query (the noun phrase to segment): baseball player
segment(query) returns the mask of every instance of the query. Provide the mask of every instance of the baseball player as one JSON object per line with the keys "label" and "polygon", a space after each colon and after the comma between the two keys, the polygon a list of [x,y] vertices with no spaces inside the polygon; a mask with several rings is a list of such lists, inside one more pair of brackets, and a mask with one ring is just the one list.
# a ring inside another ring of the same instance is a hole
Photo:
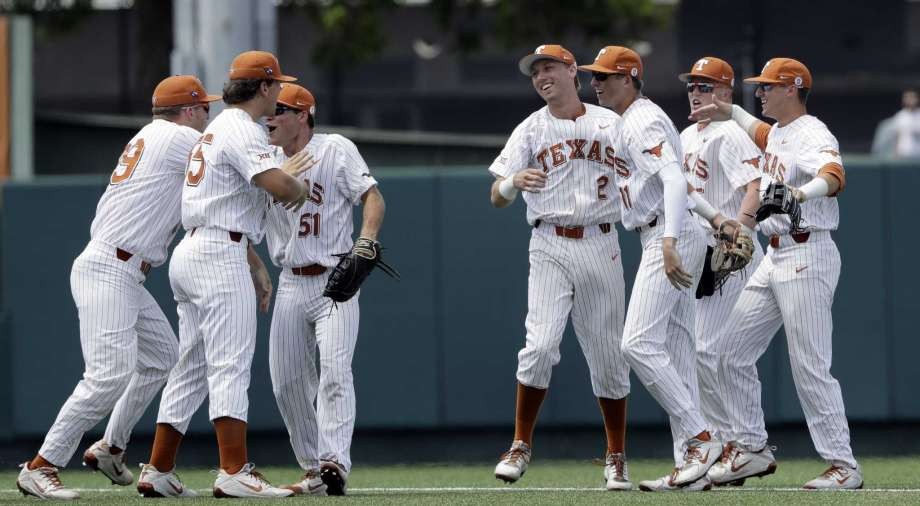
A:
{"label": "baseball player", "polygon": [[756,85],[764,116],[777,120],[772,127],[745,112],[742,108],[718,101],[696,113],[697,117],[732,118],[764,151],[761,187],[765,192],[771,184],[784,183],[801,205],[801,229],[792,230],[790,216],[776,213],[760,223],[760,230],[770,238],[768,252],[741,294],[716,345],[721,351],[719,377],[731,429],[728,437],[734,441],[733,449],[710,473],[711,480],[724,483],[772,473],[777,465],[767,441],[756,363],[782,324],[785,328],[793,377],[815,448],[830,465],[824,473],[803,485],[807,489],[861,489],[864,480],[852,451],[839,382],[831,375],[832,304],[841,266],[839,252],[829,232],[838,228],[839,210],[836,196],[847,184],[837,141],[823,122],[806,113],[806,103],[813,76],[801,62],[787,58],[769,59],[759,76],[744,80]]}
{"label": "baseball player", "polygon": [[600,50],[593,64],[578,68],[593,75],[591,83],[602,106],[608,107],[622,116],[624,125],[614,160],[617,188],[621,196],[622,221],[625,229],[639,231],[643,252],[624,324],[622,347],[626,360],[649,391],[670,416],[675,452],[675,468],[671,474],[660,479],[640,482],[640,489],[648,491],[671,490],[682,487],[688,490],[707,490],[712,486],[702,478],[721,453],[723,445],[710,434],[709,426],[700,412],[694,348],[695,309],[692,291],[686,289],[695,286],[702,270],[706,247],[706,235],[701,225],[687,211],[692,208],[717,229],[724,221],[737,231],[738,223],[727,219],[691,188],[681,169],[681,140],[672,122],[659,107],[641,94],[643,69],[641,59],[633,50],[619,46],[608,46]]}
{"label": "baseball player", "polygon": [[190,495],[174,472],[177,449],[192,417],[206,396],[209,400],[209,416],[216,432],[221,464],[213,489],[214,497],[282,497],[292,495],[293,491],[272,486],[248,461],[246,438],[250,368],[255,344],[257,307],[267,312],[272,289],[267,271],[251,246],[262,239],[266,192],[279,201],[297,207],[310,195],[305,186],[295,175],[308,168],[306,155],[294,156],[279,166],[274,160],[265,129],[257,120],[274,114],[281,81],[296,80],[282,74],[277,60],[270,52],[248,51],[234,58],[222,96],[228,107],[217,116],[194,147],[186,169],[182,198],[182,222],[187,234],[177,246],[170,265],[170,280],[178,306],[180,337],[180,357],[164,386],[150,463],[144,466],[136,488],[145,497]]}
{"label": "baseball player", "polygon": [[631,490],[625,458],[625,429],[626,397],[629,392],[628,367],[619,349],[624,313],[625,289],[617,233],[614,224],[620,218],[619,195],[611,184],[615,168],[614,145],[621,132],[622,118],[608,110],[580,102],[575,57],[559,45],[542,45],[519,61],[519,71],[530,77],[534,88],[547,105],[529,116],[513,132],[501,154],[489,169],[496,179],[491,188],[491,202],[496,207],[507,207],[522,190],[529,223],[532,227],[525,347],[518,354],[515,436],[509,451],[504,454],[495,469],[495,477],[512,484],[525,473],[530,460],[534,426],[549,383],[552,369],[560,360],[559,347],[569,315],[590,371],[592,389],[598,400],[604,420],[607,442],[604,476],[608,490]]}
{"label": "baseball player", "polygon": [[[266,236],[273,263],[282,268],[272,319],[270,342],[270,368],[275,397],[289,433],[294,452],[306,475],[301,482],[289,487],[298,494],[345,495],[347,474],[351,468],[350,448],[355,418],[355,396],[351,366],[357,340],[359,321],[358,296],[338,305],[322,295],[328,273],[340,259],[335,255],[352,249],[352,206],[364,203],[364,213],[360,237],[375,242],[385,214],[385,204],[376,182],[354,144],[340,135],[314,133],[315,98],[306,88],[286,83],[282,88],[275,114],[267,120],[270,143],[276,146],[276,154],[281,161],[300,152],[308,152],[317,163],[305,175],[310,197],[302,209],[294,214],[273,202],[268,209]],[[320,369],[318,379],[314,364],[318,345]]]}
{"label": "baseball player", "polygon": [[[703,120],[690,125],[681,134],[684,170],[692,186],[710,203],[741,223],[748,235],[754,238],[755,214],[759,205],[760,170],[759,165],[762,152],[735,122]],[[704,268],[704,277],[710,276],[709,285],[703,279],[698,285],[696,307],[696,323],[695,327],[700,406],[715,438],[724,441],[724,435],[729,428],[718,388],[718,350],[715,346],[716,337],[727,319],[742,289],[763,256],[762,246],[754,240],[754,256],[743,272],[730,277],[718,290],[713,290],[711,269]],[[725,102],[731,102],[734,77],[733,68],[722,59],[706,55],[692,65],[689,72],[678,77],[686,86],[691,111],[712,103],[714,96]],[[710,238],[710,249],[715,245]]]}
{"label": "baseball player", "polygon": [[70,282],[79,317],[81,346],[85,363],[83,378],[63,406],[34,459],[23,464],[16,484],[22,493],[45,499],[77,499],[80,494],[62,485],[56,469],[67,465],[84,433],[112,412],[104,437],[85,452],[84,462],[105,474],[114,484],[130,485],[134,478],[125,465],[124,454],[132,429],[162,385],[178,357],[178,342],[167,318],[143,284],[150,269],[163,264],[180,218],[180,195],[188,156],[208,120],[209,103],[221,97],[209,95],[195,76],[175,76],[164,79],[153,92],[152,120],[131,139],[120,157],[98,206],[91,227],[91,240],[73,264]]}

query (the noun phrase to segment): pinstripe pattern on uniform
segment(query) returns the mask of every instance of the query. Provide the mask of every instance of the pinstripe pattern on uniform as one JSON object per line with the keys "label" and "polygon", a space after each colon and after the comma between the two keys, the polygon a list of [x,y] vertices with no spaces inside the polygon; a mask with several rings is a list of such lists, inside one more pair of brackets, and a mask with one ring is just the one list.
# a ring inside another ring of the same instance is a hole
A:
{"label": "pinstripe pattern on uniform", "polygon": [[[843,165],[837,140],[827,128],[825,124],[813,116],[803,115],[782,128],[775,124],[770,130],[767,144],[761,166],[763,177],[761,181],[761,193],[770,182],[784,182],[796,187],[804,185],[816,176],[820,168],[829,162]],[[801,226],[809,230],[837,230],[839,223],[839,206],[836,197],[810,199],[802,204],[802,222]],[[760,231],[767,235],[783,235],[789,233],[790,223],[788,215],[774,215],[760,223]]]}
{"label": "pinstripe pattern on uniform", "polygon": [[[317,458],[335,460],[347,470],[351,469],[350,450],[356,412],[356,403],[351,365],[358,337],[359,317],[358,295],[332,309],[331,300],[322,295],[328,275],[294,276],[289,268],[317,264],[332,268],[340,260],[335,254],[349,251],[353,244],[352,207],[359,204],[363,195],[377,183],[354,144],[343,136],[332,134],[315,134],[304,148],[318,163],[302,176],[311,188],[311,197],[297,213],[291,213],[278,204],[269,205],[266,238],[273,263],[282,268],[272,321],[270,344],[270,366],[275,396],[289,433],[295,455],[304,470],[318,467]],[[320,369],[318,379],[314,363],[318,347]],[[315,230],[313,216],[321,215],[319,232]],[[280,161],[285,159],[283,151],[278,147],[276,155]]]}
{"label": "pinstripe pattern on uniform", "polygon": [[[840,255],[828,231],[838,228],[839,212],[836,198],[816,198],[802,204],[803,225],[812,232],[805,243],[797,243],[789,235],[789,219],[784,216],[772,216],[760,224],[766,234],[779,234],[779,249],[770,247],[765,258],[741,294],[717,346],[722,349],[719,360],[719,378],[733,437],[747,447],[756,449],[766,444],[767,436],[764,423],[756,361],[763,354],[779,327],[785,326],[792,374],[813,442],[819,454],[829,462],[840,462],[855,467],[840,385],[830,372],[833,328],[832,305],[841,267]],[[799,187],[813,178],[825,163],[841,163],[836,140],[823,123],[805,114],[781,128],[776,125],[771,129],[762,167],[763,175],[761,187],[774,179]]]}
{"label": "pinstripe pattern on uniform", "polygon": [[[266,129],[240,108],[227,108],[212,121],[195,147],[188,163],[186,183],[183,187],[182,212],[182,222],[185,229],[200,228],[213,228],[244,233],[254,243],[261,242],[265,210],[264,206],[265,192],[251,184],[252,178],[258,174],[279,166],[272,155],[272,149],[269,145]],[[195,181],[199,175],[201,181]]]}
{"label": "pinstripe pattern on uniform", "polygon": [[[119,247],[141,257],[155,266],[163,264],[167,257],[167,248],[171,242],[180,218],[180,196],[187,161],[192,147],[200,136],[199,131],[166,120],[156,119],[144,127],[132,138],[114,171],[108,187],[98,203],[95,217],[91,226],[91,237]],[[138,151],[138,141],[143,141],[143,149]]]}
{"label": "pinstripe pattern on uniform", "polygon": [[[659,224],[640,233],[643,252],[626,315],[622,346],[627,361],[649,392],[669,415],[674,433],[681,435],[675,445],[707,429],[707,425],[699,411],[698,404],[694,335],[695,319],[694,293],[691,289],[676,290],[666,277],[663,265],[661,237],[665,229]],[[687,219],[676,244],[684,269],[693,276],[693,285],[699,279],[705,254],[705,233],[697,221]]]}
{"label": "pinstripe pattern on uniform", "polygon": [[[547,177],[545,187],[538,193],[523,192],[527,207],[527,220],[532,226],[539,220],[542,224],[532,231],[529,254],[528,311],[525,321],[525,345],[518,355],[517,380],[524,385],[544,389],[548,387],[553,366],[559,362],[559,348],[567,319],[571,316],[576,335],[589,367],[593,393],[599,397],[618,399],[629,394],[629,369],[619,349],[624,311],[625,290],[616,228],[611,225],[620,218],[619,196],[614,184],[615,150],[622,126],[622,119],[613,111],[585,103],[585,113],[574,120],[555,118],[546,106],[533,113],[515,129],[501,153],[489,169],[492,174],[506,178],[528,168],[543,170]],[[572,239],[555,235],[554,225],[585,227],[583,239]],[[610,233],[603,233],[597,225],[611,223]]]}
{"label": "pinstripe pattern on uniform", "polygon": [[188,233],[175,249],[170,264],[170,281],[178,306],[180,325],[180,357],[164,388],[157,423],[168,423],[182,433],[186,431],[191,418],[205,397],[209,396],[209,420],[225,417],[246,421],[248,413],[248,390],[256,331],[256,297],[247,259],[247,241],[233,242],[226,231],[213,228],[195,230],[194,234]]}
{"label": "pinstripe pattern on uniform", "polygon": [[[633,230],[650,222],[657,217],[663,222],[665,218],[663,211],[664,187],[662,180],[657,175],[661,168],[670,164],[680,165],[682,161],[680,136],[673,124],[661,108],[646,98],[638,97],[623,114],[623,133],[617,155],[627,162],[621,171],[617,172],[616,183],[623,197],[622,214],[623,225],[628,230]],[[691,207],[688,197],[687,208]],[[663,229],[666,223],[659,223]]]}
{"label": "pinstripe pattern on uniform", "polygon": [[[691,124],[681,134],[684,170],[690,183],[711,204],[729,218],[738,216],[748,183],[761,178],[759,164],[763,154],[746,133],[733,121],[708,123],[701,129],[699,124]],[[755,239],[755,250],[753,259],[743,271],[732,276],[715,295],[696,300],[696,325],[695,329],[700,406],[712,434],[717,439],[724,440],[729,428],[718,385],[718,335],[722,330],[741,291],[763,257],[762,247]],[[707,231],[713,230],[707,220],[698,218]],[[715,245],[715,238],[710,234],[709,245]]]}
{"label": "pinstripe pattern on uniform", "polygon": [[585,114],[573,121],[553,117],[546,106],[533,113],[515,129],[499,156],[488,169],[492,174],[506,178],[528,168],[543,170],[547,174],[546,185],[539,193],[524,192],[523,197],[527,205],[527,220],[532,226],[537,220],[563,226],[582,226],[617,222],[620,218],[619,196],[613,183],[615,164],[615,147],[622,128],[622,120],[615,112],[585,103]]}
{"label": "pinstripe pattern on uniform", "polygon": [[[300,177],[310,186],[311,197],[297,213],[286,210],[280,202],[270,205],[266,219],[267,231],[266,240],[273,263],[278,266],[295,267],[317,264],[333,268],[340,259],[334,255],[350,251],[353,245],[353,231],[352,206],[360,204],[362,196],[377,183],[354,144],[343,136],[335,134],[315,134],[304,148],[318,163]],[[278,165],[287,158],[280,148],[276,148],[275,154]],[[316,223],[320,224],[318,234],[315,228]]]}
{"label": "pinstripe pattern on uniform", "polygon": [[[169,370],[176,359],[177,345],[174,335],[166,319],[142,284],[145,278],[140,269],[140,257],[124,262],[116,258],[114,247],[97,240],[90,242],[74,263],[71,273],[71,289],[79,314],[81,345],[85,366],[83,377],[59,412],[38,454],[61,468],[68,463],[84,433],[105,417],[122,398],[141,413],[164,381]],[[115,421],[108,425],[122,433],[129,433],[136,420]]]}
{"label": "pinstripe pattern on uniform", "polygon": [[524,385],[544,389],[548,388],[552,369],[560,360],[559,348],[570,312],[577,339],[588,364],[593,392],[597,397],[620,399],[629,394],[629,368],[619,350],[624,315],[625,291],[618,239],[614,228],[607,234],[599,234],[579,240],[556,236],[552,227],[540,227],[533,230],[530,245],[530,271],[525,346],[519,353],[518,381]]}

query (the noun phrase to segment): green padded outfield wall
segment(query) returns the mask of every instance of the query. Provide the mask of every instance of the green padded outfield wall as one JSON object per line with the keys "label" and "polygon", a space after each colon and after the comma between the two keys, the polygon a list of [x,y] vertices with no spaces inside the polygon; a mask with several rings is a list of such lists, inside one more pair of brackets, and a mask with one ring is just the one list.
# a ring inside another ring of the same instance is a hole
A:
{"label": "green padded outfield wall", "polygon": [[[382,170],[377,173],[388,208],[382,235],[386,258],[403,273],[400,283],[375,273],[361,291],[361,328],[354,364],[358,402],[358,428],[433,428],[513,425],[516,354],[523,343],[529,230],[521,201],[509,209],[493,210],[488,199],[490,179],[483,166],[445,170]],[[920,246],[915,219],[920,209],[914,190],[920,186],[920,168],[864,161],[848,161],[848,188],[841,198],[842,228],[836,234],[844,264],[835,302],[834,372],[842,385],[848,414],[853,421],[920,420],[920,401],[913,388],[920,383],[920,347],[915,324],[920,305],[915,294],[918,278],[913,257]],[[0,398],[7,408],[0,418],[0,437],[42,436],[80,377],[82,366],[76,313],[69,288],[70,266],[89,238],[89,226],[106,180],[93,177],[68,179],[50,178],[27,184],[5,184],[2,199],[2,298],[0,356],[5,362]],[[569,326],[540,425],[600,425],[600,416],[591,392],[585,363]],[[784,334],[780,332],[759,365],[768,422],[803,420],[788,367]],[[268,316],[261,316],[250,393],[250,423],[254,430],[284,430],[273,400],[267,364]],[[633,395],[629,412],[630,423],[665,424],[665,415],[633,375]],[[152,271],[146,285],[175,325],[175,310],[165,265]],[[640,255],[636,235],[619,231],[628,290]],[[139,433],[153,432],[155,403],[138,426]],[[203,407],[193,422],[192,431],[210,430]]]}

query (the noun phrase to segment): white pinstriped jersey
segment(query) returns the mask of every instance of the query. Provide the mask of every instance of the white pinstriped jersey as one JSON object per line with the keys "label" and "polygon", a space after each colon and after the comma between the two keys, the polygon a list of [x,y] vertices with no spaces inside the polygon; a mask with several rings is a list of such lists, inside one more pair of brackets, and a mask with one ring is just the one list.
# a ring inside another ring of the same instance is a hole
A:
{"label": "white pinstriped jersey", "polygon": [[615,146],[622,129],[622,119],[613,111],[589,104],[584,104],[586,112],[574,121],[555,118],[546,106],[532,114],[515,129],[501,153],[489,168],[492,174],[506,178],[528,168],[542,169],[547,175],[546,186],[538,193],[522,192],[527,206],[527,221],[532,225],[538,220],[562,226],[586,226],[619,221],[620,215],[619,196],[611,183],[615,166]]}
{"label": "white pinstriped jersey", "polygon": [[[271,196],[266,201],[271,203],[267,216],[266,239],[273,263],[281,267],[297,267],[315,264],[334,267],[340,259],[332,255],[351,251],[353,224],[351,206],[359,204],[364,193],[377,184],[365,162],[352,142],[339,134],[315,134],[305,148],[318,163],[301,176],[310,189],[310,198],[297,212],[287,211],[281,203],[272,203]],[[280,147],[275,147],[276,164],[279,165],[287,158]]]}
{"label": "white pinstriped jersey", "polygon": [[252,242],[259,243],[263,233],[265,210],[265,192],[251,183],[253,177],[267,170],[280,167],[274,158],[272,148],[269,144],[266,129],[243,110],[238,108],[227,108],[212,121],[193,150],[186,173],[186,182],[183,188],[182,223],[186,230],[199,227],[214,228],[244,233]]}
{"label": "white pinstriped jersey", "polygon": [[155,119],[139,131],[127,145],[110,177],[110,184],[98,202],[96,214],[91,226],[91,237],[139,256],[155,266],[163,264],[167,257],[167,248],[173,237],[180,219],[181,193],[183,177],[192,147],[201,134],[192,128],[161,119]]}
{"label": "white pinstriped jersey", "polygon": [[[710,123],[700,130],[700,123],[690,125],[680,134],[683,153],[683,168],[691,185],[711,204],[726,216],[733,218],[737,216],[746,191],[745,186],[750,182],[760,178],[760,161],[763,154],[746,133],[733,121],[724,121]],[[703,219],[702,221],[709,227],[709,222]]]}
{"label": "white pinstriped jersey", "polygon": [[[803,115],[785,126],[774,125],[770,130],[766,147],[761,165],[762,176],[761,191],[772,181],[781,182],[800,188],[816,176],[820,168],[829,163],[843,164],[837,140],[822,121],[810,115]],[[837,198],[814,198],[802,204],[802,227],[811,230],[837,230],[839,222],[839,210]],[[790,230],[790,221],[787,215],[773,215],[760,224],[761,232],[768,235],[781,235],[788,234]]]}
{"label": "white pinstriped jersey", "polygon": [[[664,185],[657,175],[661,168],[673,163],[680,167],[682,156],[680,136],[672,122],[661,108],[645,97],[639,97],[623,113],[624,128],[617,155],[617,175],[616,182],[622,198],[622,221],[625,228],[631,230],[647,224],[659,216],[663,216]],[[691,207],[688,197],[687,208]]]}

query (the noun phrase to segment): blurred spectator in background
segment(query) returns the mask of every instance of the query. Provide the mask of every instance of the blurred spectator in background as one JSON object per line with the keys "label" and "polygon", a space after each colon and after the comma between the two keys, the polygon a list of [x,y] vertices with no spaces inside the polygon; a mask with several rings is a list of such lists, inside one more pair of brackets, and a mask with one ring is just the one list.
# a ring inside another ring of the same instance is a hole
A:
{"label": "blurred spectator in background", "polygon": [[902,109],[893,116],[880,122],[876,130],[872,146],[872,154],[878,156],[901,158],[920,158],[920,107],[920,97],[915,89],[906,89],[902,95]]}

